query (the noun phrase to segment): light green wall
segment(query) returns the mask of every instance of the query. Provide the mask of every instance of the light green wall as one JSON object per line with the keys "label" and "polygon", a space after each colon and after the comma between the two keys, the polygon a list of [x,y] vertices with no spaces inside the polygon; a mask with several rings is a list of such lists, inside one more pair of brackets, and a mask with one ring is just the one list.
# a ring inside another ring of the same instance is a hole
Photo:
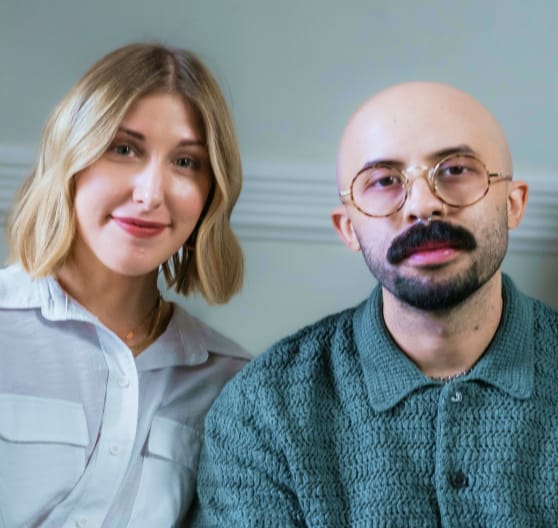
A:
{"label": "light green wall", "polygon": [[[242,292],[229,304],[220,308],[209,307],[200,299],[190,300],[187,305],[191,311],[245,345],[251,353],[258,354],[274,341],[328,314],[356,304],[365,298],[376,283],[369,273],[360,254],[351,253],[343,244],[308,244],[279,242],[243,241],[247,262],[247,283]],[[558,308],[558,284],[557,257],[510,252],[504,262],[503,270],[510,274],[522,290]]]}
{"label": "light green wall", "polygon": [[[558,3],[553,0],[462,0],[349,0],[345,2],[321,0],[196,0],[96,0],[3,0],[0,4],[0,145],[34,147],[49,110],[93,61],[112,48],[133,40],[156,40],[193,49],[210,65],[223,87],[234,114],[244,160],[272,164],[305,163],[331,166],[333,173],[338,139],[350,113],[372,92],[394,82],[411,79],[430,79],[448,82],[469,91],[491,108],[506,129],[517,165],[552,174],[556,166],[556,124],[558,120],[556,51],[558,47]],[[257,353],[272,341],[321,316],[361,300],[374,284],[359,256],[351,254],[342,244],[242,239],[247,258],[247,273],[244,291],[226,307],[208,308],[198,300],[188,302],[192,310]],[[511,253],[504,263],[507,271],[528,292],[558,307],[557,255]],[[5,249],[0,239],[0,258]]]}
{"label": "light green wall", "polygon": [[558,3],[554,0],[351,0],[159,0],[1,0],[0,5],[0,143],[35,142],[49,110],[76,79],[97,58],[114,47],[135,39],[157,39],[194,49],[209,63],[222,83],[232,105],[245,158],[334,161],[336,144],[348,116],[365,97],[385,85],[406,79],[433,79],[454,83],[483,100],[504,123],[516,158],[521,164],[551,166],[555,163],[555,125],[558,120],[556,50],[558,46]]}

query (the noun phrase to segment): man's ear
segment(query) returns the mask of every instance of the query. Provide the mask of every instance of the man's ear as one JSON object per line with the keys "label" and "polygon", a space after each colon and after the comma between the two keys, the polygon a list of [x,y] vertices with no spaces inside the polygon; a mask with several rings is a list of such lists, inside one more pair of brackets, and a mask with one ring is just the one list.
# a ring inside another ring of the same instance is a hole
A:
{"label": "man's ear", "polygon": [[361,247],[354,230],[352,222],[347,214],[346,205],[339,205],[332,211],[331,216],[333,225],[338,235],[348,248],[355,252],[360,251]]}
{"label": "man's ear", "polygon": [[508,223],[508,229],[514,229],[519,225],[524,215],[528,196],[528,185],[525,181],[517,180],[513,180],[509,183],[507,201]]}

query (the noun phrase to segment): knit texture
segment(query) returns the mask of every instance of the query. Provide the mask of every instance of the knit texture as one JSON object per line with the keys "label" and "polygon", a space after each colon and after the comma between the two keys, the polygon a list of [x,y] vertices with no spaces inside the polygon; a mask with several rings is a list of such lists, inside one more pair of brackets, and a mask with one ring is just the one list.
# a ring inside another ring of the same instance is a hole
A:
{"label": "knit texture", "polygon": [[493,342],[470,374],[448,383],[434,382],[422,374],[397,347],[385,329],[381,315],[381,290],[377,288],[363,305],[326,318],[283,340],[243,369],[226,387],[207,416],[205,438],[198,473],[199,502],[194,513],[193,527],[439,527],[558,527],[558,313],[542,303],[522,295],[505,275],[503,279],[504,312]]}

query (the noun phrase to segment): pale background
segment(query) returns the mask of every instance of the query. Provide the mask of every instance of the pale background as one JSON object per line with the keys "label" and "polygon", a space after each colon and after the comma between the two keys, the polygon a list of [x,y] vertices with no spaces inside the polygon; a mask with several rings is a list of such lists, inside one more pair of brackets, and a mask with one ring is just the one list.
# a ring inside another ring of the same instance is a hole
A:
{"label": "pale background", "polygon": [[[533,192],[525,224],[512,237],[512,246],[504,266],[524,291],[558,307],[558,228],[556,167],[558,108],[558,3],[554,0],[345,0],[284,0],[280,1],[252,0],[103,0],[0,0],[0,209],[5,210],[17,184],[32,162],[40,131],[52,107],[94,60],[117,46],[136,40],[155,40],[192,49],[202,57],[220,81],[234,114],[245,166],[246,185],[234,219],[246,256],[246,278],[244,291],[225,307],[208,307],[199,299],[186,302],[192,311],[257,354],[280,337],[328,313],[350,306],[366,297],[374,283],[360,257],[349,252],[333,235],[327,214],[335,203],[334,170],[337,142],[349,115],[369,94],[395,82],[414,79],[436,80],[451,83],[473,94],[492,110],[506,129],[516,163],[516,176],[530,181]],[[5,240],[0,237],[0,259],[6,256]]]}

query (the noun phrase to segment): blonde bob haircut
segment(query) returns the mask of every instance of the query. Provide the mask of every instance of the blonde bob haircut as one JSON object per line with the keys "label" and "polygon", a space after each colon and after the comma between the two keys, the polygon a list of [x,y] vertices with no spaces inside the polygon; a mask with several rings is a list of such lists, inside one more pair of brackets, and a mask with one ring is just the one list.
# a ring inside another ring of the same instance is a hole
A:
{"label": "blonde bob haircut", "polygon": [[126,112],[139,97],[155,92],[179,94],[194,112],[205,136],[213,177],[212,189],[196,228],[180,250],[161,265],[168,286],[183,294],[199,291],[209,303],[224,303],[241,288],[243,275],[243,257],[239,243],[231,228],[230,217],[241,189],[242,175],[239,149],[231,117],[224,97],[216,81],[201,61],[190,51],[165,47],[159,44],[138,43],[125,46],[108,54],[90,68],[53,111],[44,129],[36,163],[32,172],[20,190],[8,222],[8,239],[11,260],[19,262],[32,277],[42,277],[55,273],[63,264],[69,255],[76,232],[76,221],[74,211],[74,176],[100,158],[110,145]]}

